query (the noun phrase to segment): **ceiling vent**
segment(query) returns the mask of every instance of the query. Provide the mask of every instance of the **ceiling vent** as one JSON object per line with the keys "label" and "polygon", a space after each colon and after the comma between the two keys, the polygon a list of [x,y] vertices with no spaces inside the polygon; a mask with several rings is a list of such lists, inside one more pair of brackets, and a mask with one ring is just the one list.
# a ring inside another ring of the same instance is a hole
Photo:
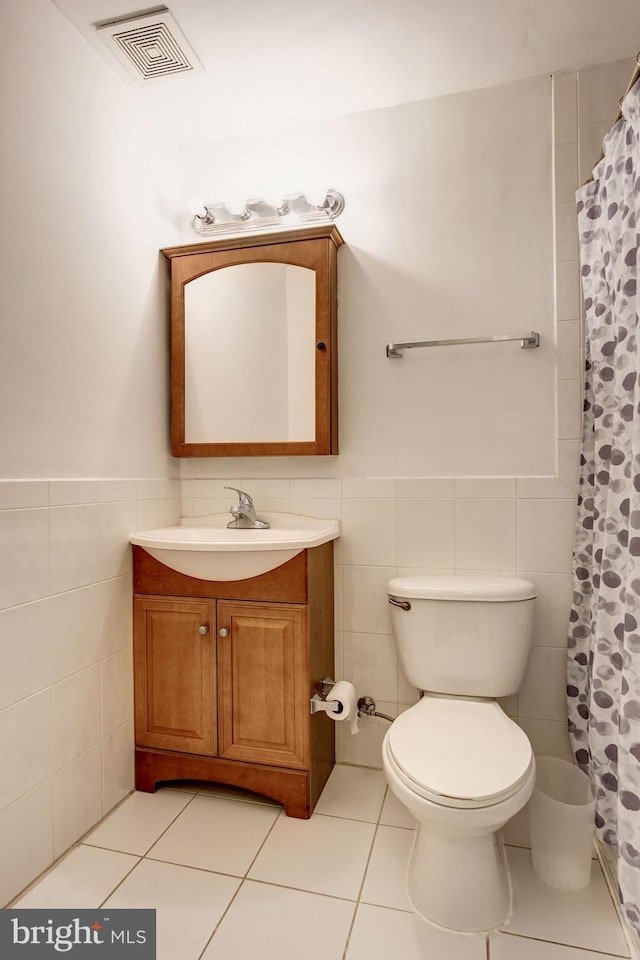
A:
{"label": "ceiling vent", "polygon": [[94,25],[99,34],[132,78],[141,83],[201,71],[202,67],[196,55],[167,7],[162,6],[99,22]]}

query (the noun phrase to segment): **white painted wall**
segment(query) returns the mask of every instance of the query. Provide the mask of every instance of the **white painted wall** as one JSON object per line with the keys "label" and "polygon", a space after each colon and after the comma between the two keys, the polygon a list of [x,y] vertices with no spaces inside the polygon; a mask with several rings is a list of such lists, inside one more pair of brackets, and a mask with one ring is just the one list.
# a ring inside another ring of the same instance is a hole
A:
{"label": "white painted wall", "polygon": [[[293,459],[238,463],[233,460],[183,463],[184,477],[218,473],[266,476],[416,476],[552,474],[555,468],[555,372],[551,158],[551,89],[546,78],[349,116],[274,133],[182,150],[183,193],[220,201],[229,196],[270,196],[320,182],[344,192],[347,207],[337,224],[347,242],[339,252],[340,457],[336,460]],[[514,343],[412,351],[396,362],[384,356],[387,341],[523,333],[539,329],[543,346],[527,352]]]}
{"label": "white painted wall", "polygon": [[141,111],[141,105],[86,44],[50,0],[5,0],[0,7],[0,29],[4,38],[0,88],[0,122],[3,146],[0,156],[0,192],[4,241],[0,268],[3,296],[2,344],[0,354],[0,477],[164,476],[172,468],[167,439],[167,308],[159,247],[175,241],[172,187],[176,180],[173,151],[154,136]]}
{"label": "white painted wall", "polygon": [[175,242],[171,189],[176,180],[173,152],[153,136],[135,100],[49,0],[3,0],[0,9],[3,55],[0,64],[0,184],[3,242],[0,260],[3,306],[0,322],[0,828],[0,906],[14,896],[133,788],[133,759],[130,531],[175,522],[179,515],[178,488],[168,442],[168,328],[166,286],[158,247]]}

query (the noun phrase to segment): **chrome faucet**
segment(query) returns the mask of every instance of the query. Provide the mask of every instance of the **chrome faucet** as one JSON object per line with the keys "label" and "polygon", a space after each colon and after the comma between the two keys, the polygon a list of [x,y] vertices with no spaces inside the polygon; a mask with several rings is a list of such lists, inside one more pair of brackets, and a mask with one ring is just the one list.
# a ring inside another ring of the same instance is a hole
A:
{"label": "chrome faucet", "polygon": [[233,518],[227,525],[228,528],[243,529],[269,529],[270,525],[268,521],[261,519],[256,515],[255,508],[252,498],[248,493],[237,488],[225,485],[225,489],[233,490],[238,493],[239,502],[230,507],[230,512]]}

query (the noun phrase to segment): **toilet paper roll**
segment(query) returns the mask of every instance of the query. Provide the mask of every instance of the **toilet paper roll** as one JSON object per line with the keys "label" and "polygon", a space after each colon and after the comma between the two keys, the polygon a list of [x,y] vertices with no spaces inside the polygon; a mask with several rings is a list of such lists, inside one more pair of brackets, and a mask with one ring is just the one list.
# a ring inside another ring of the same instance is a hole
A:
{"label": "toilet paper roll", "polygon": [[339,705],[339,710],[335,707],[326,713],[332,719],[336,721],[344,721],[350,719],[350,729],[352,734],[358,732],[358,716],[357,697],[354,685],[347,681],[342,680],[336,682],[327,695],[327,701],[331,701]]}

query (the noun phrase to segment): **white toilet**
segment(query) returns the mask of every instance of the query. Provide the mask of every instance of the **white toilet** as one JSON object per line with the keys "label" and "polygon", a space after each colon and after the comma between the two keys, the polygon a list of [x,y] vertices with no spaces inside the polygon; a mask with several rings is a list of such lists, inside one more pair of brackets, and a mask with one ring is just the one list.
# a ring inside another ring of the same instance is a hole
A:
{"label": "white toilet", "polygon": [[387,586],[393,629],[400,666],[407,680],[424,694],[417,704],[399,716],[387,732],[382,747],[383,768],[390,788],[419,823],[407,871],[407,892],[414,910],[429,922],[446,929],[467,933],[491,931],[507,920],[511,907],[510,883],[498,830],[525,805],[534,788],[535,763],[530,743],[522,730],[505,714],[495,699],[516,693],[522,680],[530,647],[535,589],[530,582],[517,578],[418,576],[392,579]]}

